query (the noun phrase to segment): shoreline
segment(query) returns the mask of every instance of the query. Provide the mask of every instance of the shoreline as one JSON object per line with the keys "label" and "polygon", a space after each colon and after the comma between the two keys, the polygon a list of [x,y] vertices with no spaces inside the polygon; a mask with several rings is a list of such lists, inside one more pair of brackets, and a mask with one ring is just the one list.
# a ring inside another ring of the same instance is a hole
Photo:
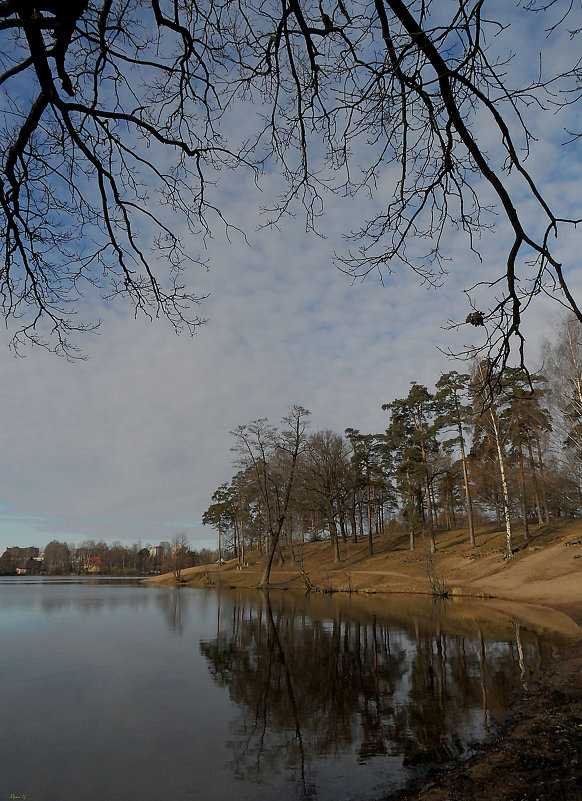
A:
{"label": "shoreline", "polygon": [[[271,590],[302,589],[325,593],[350,593],[353,597],[374,595],[380,608],[383,600],[398,595],[438,595],[434,588],[444,590],[442,595],[463,606],[479,601],[496,613],[517,604],[532,618],[532,625],[548,624],[552,616],[563,614],[572,624],[564,623],[573,640],[544,673],[536,686],[515,701],[507,719],[489,742],[482,743],[466,761],[437,769],[409,789],[384,796],[384,801],[572,801],[582,796],[582,521],[572,520],[537,527],[527,544],[523,544],[510,562],[503,559],[503,532],[481,531],[480,548],[472,551],[465,546],[463,531],[439,536],[439,552],[431,558],[426,548],[411,553],[389,536],[378,542],[376,555],[368,557],[364,546],[344,545],[342,563],[331,563],[329,542],[309,544],[302,552],[300,566],[284,564],[273,570]],[[181,585],[171,575],[149,578],[145,583],[231,589],[257,589],[261,573],[261,559],[250,553],[247,565],[241,568],[234,561],[225,565],[201,566],[184,571]]]}
{"label": "shoreline", "polygon": [[[427,541],[420,542],[415,551],[409,551],[400,534],[385,534],[374,538],[374,555],[368,555],[366,542],[340,542],[341,559],[333,562],[331,545],[328,540],[299,544],[280,555],[280,562],[272,568],[269,590],[299,589],[324,593],[336,592],[379,595],[405,593],[440,597],[494,599],[546,605],[565,610],[582,604],[582,520],[561,520],[550,525],[532,526],[532,533],[527,543],[521,542],[510,562],[504,558],[504,532],[484,525],[478,533],[478,548],[468,548],[464,529],[438,533],[438,553],[430,554]],[[234,559],[222,564],[202,565],[182,570],[180,583],[169,573],[144,579],[144,583],[180,586],[258,589],[265,559],[256,552],[248,552],[242,565]]]}
{"label": "shoreline", "polygon": [[508,717],[490,741],[484,743],[464,762],[436,770],[422,781],[407,790],[387,796],[384,801],[500,801],[574,801],[582,796],[582,639],[570,645],[543,674],[536,687],[515,701]]}

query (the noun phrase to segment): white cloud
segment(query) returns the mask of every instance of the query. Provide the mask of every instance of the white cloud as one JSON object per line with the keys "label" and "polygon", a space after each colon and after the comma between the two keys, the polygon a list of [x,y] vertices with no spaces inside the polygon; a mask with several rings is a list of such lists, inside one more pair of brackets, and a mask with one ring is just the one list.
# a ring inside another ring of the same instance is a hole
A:
{"label": "white cloud", "polygon": [[[406,394],[412,379],[432,386],[440,371],[452,368],[436,347],[458,349],[482,332],[464,329],[458,334],[443,329],[449,319],[464,320],[469,308],[462,289],[502,272],[509,232],[502,228],[481,240],[483,262],[469,253],[466,237],[452,234],[445,244],[453,261],[440,290],[419,287],[415,275],[400,270],[382,286],[375,275],[354,284],[332,266],[333,250],[342,248],[341,233],[355,226],[371,202],[364,197],[354,200],[330,197],[321,238],[306,232],[302,219],[285,218],[279,230],[257,231],[256,205],[268,202],[278,188],[276,175],[265,175],[261,197],[248,176],[230,177],[221,198],[227,218],[247,231],[251,247],[235,232],[230,245],[219,230],[207,246],[213,269],[193,273],[192,284],[201,294],[211,293],[199,311],[210,320],[193,339],[175,336],[164,321],[134,320],[127,307],[95,309],[104,319],[101,334],[81,341],[91,359],[73,365],[36,349],[16,360],[6,349],[0,351],[3,460],[0,465],[0,549],[10,544],[44,544],[54,537],[77,541],[87,537],[150,541],[169,539],[175,531],[185,527],[194,546],[213,541],[213,534],[198,525],[216,487],[232,475],[229,430],[251,419],[266,416],[276,423],[294,402],[312,410],[312,428],[382,430],[388,420],[380,405]],[[541,171],[553,197],[569,206],[578,202],[579,163],[566,164],[550,123],[544,122],[537,127],[541,140],[532,154],[532,165]],[[524,329],[531,342],[530,358],[537,358],[537,346],[557,308],[541,295],[534,314],[525,320]],[[559,248],[565,264],[577,266],[579,246],[575,232],[568,232]],[[492,293],[485,289],[478,294],[484,308]],[[573,288],[582,294],[581,279],[572,274]],[[203,247],[194,239],[191,249],[196,255]]]}

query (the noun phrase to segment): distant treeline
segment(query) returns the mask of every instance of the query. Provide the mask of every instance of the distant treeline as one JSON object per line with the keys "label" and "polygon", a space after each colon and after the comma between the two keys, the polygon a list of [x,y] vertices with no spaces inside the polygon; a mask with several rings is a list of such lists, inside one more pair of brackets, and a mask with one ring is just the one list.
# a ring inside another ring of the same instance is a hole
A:
{"label": "distant treeline", "polygon": [[16,547],[7,548],[0,558],[0,575],[31,574],[61,575],[68,574],[102,574],[118,576],[128,576],[173,571],[175,564],[176,547],[180,548],[180,556],[182,567],[187,567],[215,562],[218,557],[217,552],[204,548],[198,551],[189,549],[183,537],[180,536],[180,545],[169,542],[163,542],[155,546],[148,545],[144,547],[138,542],[126,547],[119,542],[111,544],[100,541],[89,540],[76,545],[52,539],[41,553],[37,547],[20,548]]}

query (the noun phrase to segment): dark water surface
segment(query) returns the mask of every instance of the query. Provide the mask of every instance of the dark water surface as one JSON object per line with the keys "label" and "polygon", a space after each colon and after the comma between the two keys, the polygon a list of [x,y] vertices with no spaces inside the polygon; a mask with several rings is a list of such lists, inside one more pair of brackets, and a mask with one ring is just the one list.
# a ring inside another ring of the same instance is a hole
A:
{"label": "dark water surface", "polygon": [[203,801],[315,799],[329,801],[382,799],[433,765],[462,757],[502,719],[515,695],[531,684],[569,638],[568,626],[546,621],[536,630],[527,615],[507,614],[488,606],[417,599],[345,598],[161,588],[125,581],[30,579],[19,577],[0,580],[0,799],[26,795],[27,800],[147,801],[199,799]]}

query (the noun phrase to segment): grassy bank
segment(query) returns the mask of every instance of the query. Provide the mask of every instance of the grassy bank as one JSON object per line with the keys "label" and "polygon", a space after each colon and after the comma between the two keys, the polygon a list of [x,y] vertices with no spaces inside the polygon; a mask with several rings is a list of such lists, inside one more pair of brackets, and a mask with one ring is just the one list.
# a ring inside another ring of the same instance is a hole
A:
{"label": "grassy bank", "polygon": [[[483,526],[477,531],[477,548],[470,548],[466,529],[437,533],[437,554],[430,555],[427,540],[419,539],[415,552],[409,551],[407,537],[401,533],[387,533],[374,538],[374,555],[369,557],[367,541],[340,543],[340,562],[334,562],[330,541],[315,542],[284,549],[283,560],[274,566],[271,576],[271,587],[281,589],[308,589],[312,591],[331,592],[443,594],[449,596],[492,597],[523,602],[549,604],[563,608],[582,605],[582,520],[561,520],[546,526],[531,526],[529,541],[524,542],[520,526],[515,524],[514,546],[516,553],[510,561],[504,560],[505,532],[497,530],[493,525]],[[182,571],[182,582],[187,586],[214,587],[258,587],[265,561],[257,552],[248,552],[245,566],[241,567],[233,560],[223,565],[200,566]],[[171,573],[145,580],[154,583],[170,585],[177,583]]]}

